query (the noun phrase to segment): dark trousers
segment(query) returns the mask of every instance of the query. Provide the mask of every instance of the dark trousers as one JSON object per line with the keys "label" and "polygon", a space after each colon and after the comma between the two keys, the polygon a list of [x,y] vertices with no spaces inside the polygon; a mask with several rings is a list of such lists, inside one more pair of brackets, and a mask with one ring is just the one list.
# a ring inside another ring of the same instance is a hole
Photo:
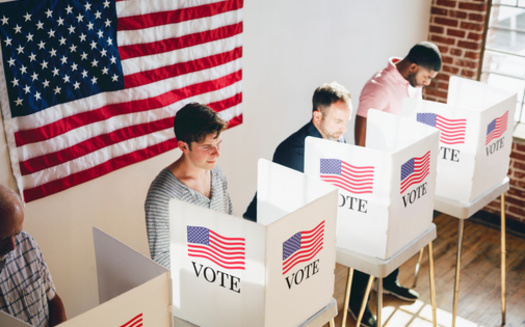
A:
{"label": "dark trousers", "polygon": [[[355,308],[360,308],[366,289],[367,284],[369,280],[370,275],[356,270],[355,269],[352,281],[350,298],[349,305]],[[383,279],[383,285],[391,285],[396,283],[399,271],[399,269],[395,269],[394,271]],[[368,299],[365,300],[368,302]]]}

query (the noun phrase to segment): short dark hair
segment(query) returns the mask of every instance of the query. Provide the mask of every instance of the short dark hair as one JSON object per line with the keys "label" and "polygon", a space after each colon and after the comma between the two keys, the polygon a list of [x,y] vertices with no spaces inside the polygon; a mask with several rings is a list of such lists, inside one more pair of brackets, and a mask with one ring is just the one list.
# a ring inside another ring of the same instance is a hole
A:
{"label": "short dark hair", "polygon": [[227,122],[221,119],[215,111],[208,106],[197,103],[191,103],[186,105],[177,112],[174,121],[174,130],[176,138],[180,141],[187,143],[191,150],[191,142],[195,142],[200,143],[205,139],[207,135],[212,134],[216,137],[227,127]]}
{"label": "short dark hair", "polygon": [[351,97],[349,92],[344,86],[334,81],[329,83],[325,83],[316,88],[313,95],[312,101],[313,107],[313,111],[318,110],[322,112],[331,105],[336,102],[341,101],[346,103],[350,103]]}
{"label": "short dark hair", "polygon": [[412,47],[405,59],[410,62],[414,63],[427,69],[433,70],[437,72],[441,70],[442,60],[441,55],[438,47],[433,43],[426,41],[417,44]]}

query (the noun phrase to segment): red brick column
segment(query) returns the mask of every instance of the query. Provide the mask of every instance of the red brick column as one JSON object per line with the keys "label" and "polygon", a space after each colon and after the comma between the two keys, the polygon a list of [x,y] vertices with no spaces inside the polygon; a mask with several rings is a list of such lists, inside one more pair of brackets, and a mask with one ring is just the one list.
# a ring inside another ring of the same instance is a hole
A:
{"label": "red brick column", "polygon": [[[442,54],[443,63],[441,71],[431,85],[424,89],[424,98],[431,101],[446,102],[448,90],[448,83],[451,76],[455,75],[480,81],[480,75],[483,45],[489,10],[489,0],[471,0],[467,1],[447,0],[433,0],[432,4],[428,39],[438,45]],[[511,187],[506,196],[506,214],[508,218],[525,224],[525,140],[514,139],[509,170],[509,176],[511,180]],[[499,198],[483,209],[483,210],[500,215],[500,202]]]}
{"label": "red brick column", "polygon": [[437,45],[441,52],[443,61],[442,70],[430,86],[425,88],[424,93],[425,99],[440,102],[446,102],[449,78],[454,75],[479,80],[485,25],[488,9],[487,0],[475,1],[434,0],[431,7],[431,17],[429,31],[429,40]]}

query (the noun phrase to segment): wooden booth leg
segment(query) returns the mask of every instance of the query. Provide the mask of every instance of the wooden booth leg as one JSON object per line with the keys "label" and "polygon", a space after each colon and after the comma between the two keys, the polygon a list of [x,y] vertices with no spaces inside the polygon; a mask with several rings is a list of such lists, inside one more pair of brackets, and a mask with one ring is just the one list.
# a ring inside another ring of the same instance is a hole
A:
{"label": "wooden booth leg", "polygon": [[354,269],[349,267],[348,272],[346,287],[344,302],[343,313],[342,323],[342,327],[346,326],[346,322],[348,313],[349,299],[351,290],[351,286],[353,277]]}
{"label": "wooden booth leg", "polygon": [[419,256],[415,269],[414,281],[412,287],[413,288],[415,288],[417,285],[417,281],[419,273],[420,267],[421,262],[424,250],[424,248],[423,247],[420,251]]}
{"label": "wooden booth leg", "polygon": [[378,278],[377,289],[377,326],[382,326],[382,317],[383,297],[383,278]]}
{"label": "wooden booth leg", "polygon": [[[362,301],[362,303],[357,321],[356,326],[360,326],[364,313],[366,307],[368,302],[369,295],[373,285],[374,280],[375,276],[370,275],[369,282],[368,282],[364,297]],[[381,326],[378,316],[377,326]],[[380,279],[381,284],[382,284],[382,280]]]}
{"label": "wooden booth leg", "polygon": [[457,313],[457,309],[459,290],[460,271],[461,261],[461,251],[463,234],[464,226],[464,220],[459,218],[458,237],[457,252],[456,263],[455,280],[454,289],[453,306],[452,323],[452,327],[455,327]]}
{"label": "wooden booth leg", "polygon": [[432,311],[433,327],[437,327],[437,320],[436,297],[435,282],[434,275],[434,271],[433,248],[432,243],[431,241],[428,245],[428,252],[429,270],[429,274],[430,292]]}

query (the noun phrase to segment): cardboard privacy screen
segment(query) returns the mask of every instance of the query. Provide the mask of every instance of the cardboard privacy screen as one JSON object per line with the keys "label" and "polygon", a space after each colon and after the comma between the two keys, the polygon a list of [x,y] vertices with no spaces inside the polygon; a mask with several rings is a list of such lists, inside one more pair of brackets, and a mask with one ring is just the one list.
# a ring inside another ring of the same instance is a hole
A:
{"label": "cardboard privacy screen", "polygon": [[436,165],[438,150],[438,132],[432,128],[419,124],[408,119],[371,109],[367,119],[366,147],[362,147],[310,137],[306,138],[305,161],[305,173],[339,187],[337,230],[337,247],[361,253],[386,260],[429,228],[432,220]]}
{"label": "cardboard privacy screen", "polygon": [[172,318],[169,311],[170,287],[169,271],[151,260],[96,228],[94,228],[93,232],[97,265],[97,274],[99,286],[99,297],[102,304],[59,325],[62,327],[99,326],[119,326],[124,327],[141,326],[170,327]]}
{"label": "cardboard privacy screen", "polygon": [[0,310],[0,326],[17,327],[30,327],[33,326],[12,316],[5,312]]}
{"label": "cardboard privacy screen", "polygon": [[457,77],[451,77],[449,84],[447,104],[420,100],[416,101],[410,100],[404,101],[403,114],[424,124],[434,127],[440,131],[440,152],[438,158],[436,189],[436,196],[447,198],[466,203],[470,203],[501,183],[508,173],[509,159],[512,143],[512,138],[516,100],[516,94],[495,88],[484,83]]}
{"label": "cardboard privacy screen", "polygon": [[298,326],[330,303],[333,294],[335,259],[335,228],[337,193],[336,189],[293,170],[261,159],[258,168],[258,220],[265,223],[256,223],[176,200],[170,203],[171,262],[173,286],[173,315],[197,325],[210,327],[219,326]]}
{"label": "cardboard privacy screen", "polygon": [[[86,312],[72,318],[59,325],[63,327],[107,326],[136,327],[141,326],[164,327],[171,327],[171,314],[169,310],[169,296],[170,282],[169,273],[166,269],[139,253],[96,228],[93,228],[93,232],[97,265],[97,274],[99,286],[99,295],[101,304]],[[0,311],[0,326],[19,327],[30,326],[30,325]]]}

